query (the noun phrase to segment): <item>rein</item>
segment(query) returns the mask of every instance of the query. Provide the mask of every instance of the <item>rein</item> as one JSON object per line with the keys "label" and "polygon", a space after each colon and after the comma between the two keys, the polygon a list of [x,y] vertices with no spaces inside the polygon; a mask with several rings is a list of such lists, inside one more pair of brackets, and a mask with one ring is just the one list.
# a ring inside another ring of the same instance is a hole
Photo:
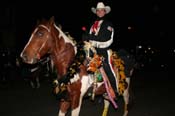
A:
{"label": "rein", "polygon": [[41,58],[40,53],[40,52],[45,45],[48,40],[48,37],[47,39],[42,45],[39,49],[36,55],[39,60]]}

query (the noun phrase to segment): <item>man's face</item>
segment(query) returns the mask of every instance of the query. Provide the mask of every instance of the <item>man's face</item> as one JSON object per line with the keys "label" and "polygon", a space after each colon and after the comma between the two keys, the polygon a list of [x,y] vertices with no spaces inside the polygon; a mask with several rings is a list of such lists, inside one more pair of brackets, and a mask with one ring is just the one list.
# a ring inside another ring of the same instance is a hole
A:
{"label": "man's face", "polygon": [[106,13],[105,9],[98,9],[97,8],[96,13],[98,17],[103,17]]}

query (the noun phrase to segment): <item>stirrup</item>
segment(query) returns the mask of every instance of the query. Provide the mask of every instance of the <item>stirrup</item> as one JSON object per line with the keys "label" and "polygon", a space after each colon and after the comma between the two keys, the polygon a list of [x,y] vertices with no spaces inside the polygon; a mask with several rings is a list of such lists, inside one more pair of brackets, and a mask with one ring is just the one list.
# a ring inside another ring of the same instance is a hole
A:
{"label": "stirrup", "polygon": [[[106,93],[104,93],[103,96],[104,99],[109,100],[110,100],[108,94]],[[114,100],[117,101],[117,98],[119,97],[115,97]]]}
{"label": "stirrup", "polygon": [[103,96],[104,99],[109,100],[109,97],[107,93],[104,93]]}

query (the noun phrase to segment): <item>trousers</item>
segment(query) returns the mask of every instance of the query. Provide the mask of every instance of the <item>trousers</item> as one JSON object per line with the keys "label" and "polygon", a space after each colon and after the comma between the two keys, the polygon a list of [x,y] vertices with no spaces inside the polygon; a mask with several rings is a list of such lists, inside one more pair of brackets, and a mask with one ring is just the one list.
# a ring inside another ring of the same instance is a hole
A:
{"label": "trousers", "polygon": [[107,51],[109,49],[101,49],[97,48],[96,51],[97,49],[97,54],[103,56],[104,58],[103,63],[103,67],[105,71],[106,75],[107,73],[108,79],[111,85],[115,92],[117,91],[116,84],[115,76],[114,75],[110,66],[110,62],[109,59],[110,55],[109,57]]}

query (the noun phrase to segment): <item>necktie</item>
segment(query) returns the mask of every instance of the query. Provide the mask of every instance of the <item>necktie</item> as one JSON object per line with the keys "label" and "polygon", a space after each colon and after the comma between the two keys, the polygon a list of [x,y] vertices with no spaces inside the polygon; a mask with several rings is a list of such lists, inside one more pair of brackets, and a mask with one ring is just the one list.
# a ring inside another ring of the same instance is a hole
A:
{"label": "necktie", "polygon": [[92,27],[92,32],[94,32],[95,33],[98,27],[99,21],[95,21]]}

